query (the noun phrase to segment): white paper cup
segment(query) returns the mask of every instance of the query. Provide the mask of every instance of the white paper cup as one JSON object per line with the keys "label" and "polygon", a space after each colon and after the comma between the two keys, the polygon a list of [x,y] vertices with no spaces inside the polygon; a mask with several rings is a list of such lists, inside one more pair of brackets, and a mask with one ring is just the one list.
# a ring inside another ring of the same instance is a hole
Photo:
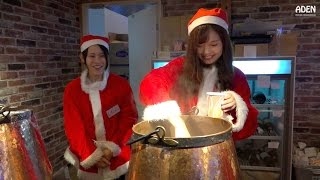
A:
{"label": "white paper cup", "polygon": [[207,92],[208,106],[208,115],[209,117],[218,118],[222,119],[224,117],[224,113],[222,109],[221,110],[221,105],[224,99],[224,93],[218,92]]}

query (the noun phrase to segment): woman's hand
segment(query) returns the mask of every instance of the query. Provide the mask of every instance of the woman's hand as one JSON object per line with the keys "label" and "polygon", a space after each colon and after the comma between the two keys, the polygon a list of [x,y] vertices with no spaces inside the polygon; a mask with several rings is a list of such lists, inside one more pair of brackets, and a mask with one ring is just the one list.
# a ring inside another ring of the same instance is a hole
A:
{"label": "woman's hand", "polygon": [[236,108],[236,103],[235,99],[231,93],[226,93],[224,97],[224,101],[221,104],[221,109],[225,112],[231,111],[232,110]]}
{"label": "woman's hand", "polygon": [[97,167],[100,168],[105,168],[109,166],[110,165],[110,161],[106,158],[103,156],[102,156],[98,162],[96,164]]}
{"label": "woman's hand", "polygon": [[110,149],[106,148],[104,150],[103,148],[103,153],[104,153],[103,157],[105,157],[109,162],[113,156],[113,153]]}
{"label": "woman's hand", "polygon": [[107,148],[106,148],[101,151],[103,151],[103,155],[100,160],[96,163],[96,166],[99,168],[105,168],[109,166],[110,166],[110,161],[113,156],[113,154],[111,150]]}

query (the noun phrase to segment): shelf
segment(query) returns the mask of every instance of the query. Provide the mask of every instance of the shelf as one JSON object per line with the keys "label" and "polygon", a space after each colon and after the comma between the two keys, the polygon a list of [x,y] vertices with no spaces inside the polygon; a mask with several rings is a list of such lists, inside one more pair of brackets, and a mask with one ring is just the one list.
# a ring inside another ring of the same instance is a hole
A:
{"label": "shelf", "polygon": [[277,167],[272,167],[256,166],[252,166],[240,165],[240,168],[244,170],[254,170],[269,171],[273,171],[280,172],[281,170],[281,168]]}
{"label": "shelf", "polygon": [[[275,130],[269,131],[265,130],[261,133],[259,133],[256,131],[254,135],[253,135],[250,137],[254,136],[267,137],[271,138],[269,137],[281,137],[278,132],[274,131]],[[262,138],[257,138],[260,139]]]}
{"label": "shelf", "polygon": [[129,66],[129,64],[110,64],[110,66]]}
{"label": "shelf", "polygon": [[271,113],[275,111],[271,109],[268,109],[270,110],[265,109],[261,110],[258,111],[260,112],[264,112]]}
{"label": "shelf", "polygon": [[284,106],[285,105],[279,104],[252,104],[254,107],[259,108],[282,108],[283,110]]}
{"label": "shelf", "polygon": [[266,140],[282,140],[282,137],[280,136],[264,136],[254,135],[252,136],[251,136],[247,139],[251,139]]}

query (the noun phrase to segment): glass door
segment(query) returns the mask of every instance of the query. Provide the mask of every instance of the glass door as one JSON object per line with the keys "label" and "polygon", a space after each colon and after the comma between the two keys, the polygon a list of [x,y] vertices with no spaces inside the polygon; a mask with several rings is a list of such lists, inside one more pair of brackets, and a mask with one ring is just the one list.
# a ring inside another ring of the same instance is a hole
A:
{"label": "glass door", "polygon": [[241,169],[243,179],[291,179],[291,155],[292,133],[293,93],[293,70],[294,58],[282,57],[266,57],[264,58],[239,58],[234,61],[234,65],[243,71],[247,76],[248,83],[251,91],[251,102],[256,107],[259,112],[258,119],[258,126],[254,135],[244,140],[236,142],[237,153]]}

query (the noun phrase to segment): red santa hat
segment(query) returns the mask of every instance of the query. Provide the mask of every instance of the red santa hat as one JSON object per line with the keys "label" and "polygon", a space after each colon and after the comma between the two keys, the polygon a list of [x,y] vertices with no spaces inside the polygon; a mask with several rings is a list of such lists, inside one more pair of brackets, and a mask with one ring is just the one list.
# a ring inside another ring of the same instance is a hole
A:
{"label": "red santa hat", "polygon": [[197,27],[198,26],[204,24],[214,24],[218,25],[222,27],[228,32],[228,25],[227,14],[223,9],[219,8],[215,8],[208,10],[209,9],[200,8],[197,12],[188,23],[188,35],[190,35],[191,31]]}
{"label": "red santa hat", "polygon": [[105,47],[109,50],[109,39],[105,37],[92,35],[86,35],[81,38],[80,46],[81,52],[82,52],[88,48],[89,47],[93,45],[101,45]]}

